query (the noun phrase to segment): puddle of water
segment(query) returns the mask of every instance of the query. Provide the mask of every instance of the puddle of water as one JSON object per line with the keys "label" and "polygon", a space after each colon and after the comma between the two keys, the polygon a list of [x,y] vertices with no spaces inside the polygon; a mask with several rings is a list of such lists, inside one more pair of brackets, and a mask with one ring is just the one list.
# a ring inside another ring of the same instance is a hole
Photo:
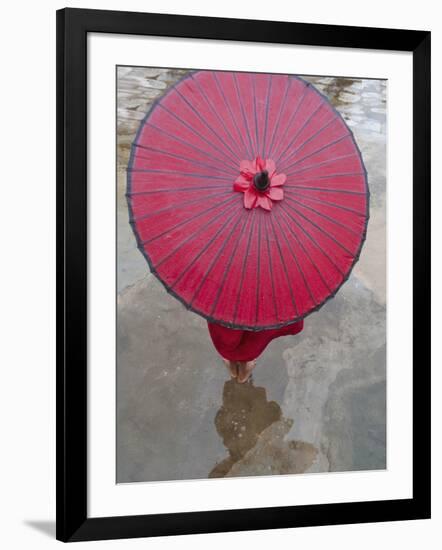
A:
{"label": "puddle of water", "polygon": [[280,407],[275,401],[268,401],[265,387],[254,387],[252,378],[245,384],[239,384],[233,380],[226,382],[223,389],[223,402],[215,417],[215,426],[228,452],[228,456],[216,465],[209,474],[209,478],[233,476],[299,473],[306,471],[314,461],[317,455],[317,451],[311,444],[299,441],[286,441],[285,436],[289,431],[293,423],[292,419],[284,418]]}
{"label": "puddle of water", "polygon": [[328,98],[335,107],[356,102],[358,101],[359,97],[353,89],[353,87],[362,83],[361,79],[341,78],[338,77],[333,79],[328,83],[323,86],[323,91]]}
{"label": "puddle of water", "polygon": [[229,453],[228,457],[220,463],[210,472],[209,477],[222,477],[226,475],[232,466],[242,458],[248,451],[254,447],[261,432],[266,428],[281,418],[282,414],[281,409],[275,401],[268,401],[265,388],[254,386],[252,381],[245,384],[240,384],[233,380],[225,383],[223,390],[223,403],[215,417],[215,427]]}

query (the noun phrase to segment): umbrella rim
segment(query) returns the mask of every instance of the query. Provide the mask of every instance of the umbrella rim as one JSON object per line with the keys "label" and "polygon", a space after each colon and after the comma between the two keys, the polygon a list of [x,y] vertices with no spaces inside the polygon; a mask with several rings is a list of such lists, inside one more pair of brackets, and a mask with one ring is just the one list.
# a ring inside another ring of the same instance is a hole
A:
{"label": "umbrella rim", "polygon": [[[265,330],[282,328],[298,322],[320,309],[333,298],[350,277],[354,267],[358,261],[364,244],[366,240],[370,211],[370,193],[367,172],[361,151],[358,145],[352,130],[347,124],[341,114],[324,93],[320,91],[311,83],[296,75],[281,73],[261,73],[254,71],[241,71],[219,70],[213,71],[209,69],[190,69],[188,73],[180,78],[162,94],[152,102],[151,106],[141,121],[132,144],[126,172],[127,183],[126,188],[126,198],[128,206],[130,224],[136,240],[137,246],[145,259],[151,272],[160,282],[168,293],[182,303],[186,309],[195,313],[204,318],[209,322],[214,323],[233,329],[257,332]],[[270,325],[256,326],[243,325],[218,319],[190,305],[165,282],[155,268],[143,245],[136,229],[136,225],[133,220],[132,197],[131,193],[132,187],[132,168],[134,161],[135,152],[141,132],[146,122],[157,107],[160,101],[175,89],[183,81],[200,72],[214,72],[258,74],[266,74],[282,76],[286,76],[290,79],[298,80],[312,88],[327,102],[334,112],[345,125],[348,131],[362,165],[364,178],[366,205],[365,222],[359,247],[345,277],[332,293],[322,302],[313,307],[303,314],[291,320]]]}

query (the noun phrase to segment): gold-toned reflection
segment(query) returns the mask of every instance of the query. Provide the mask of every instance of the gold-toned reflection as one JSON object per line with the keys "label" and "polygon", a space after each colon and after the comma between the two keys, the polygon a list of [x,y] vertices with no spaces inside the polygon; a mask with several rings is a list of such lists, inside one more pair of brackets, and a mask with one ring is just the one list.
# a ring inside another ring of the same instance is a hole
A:
{"label": "gold-toned reflection", "polygon": [[280,406],[274,401],[268,401],[265,387],[255,387],[252,378],[247,384],[240,384],[233,380],[228,381],[224,384],[223,393],[223,402],[215,417],[215,426],[228,452],[228,456],[216,465],[209,474],[210,478],[234,476],[264,475],[298,473],[305,472],[313,463],[317,455],[317,449],[309,443],[284,439],[293,424],[293,420],[284,418]]}

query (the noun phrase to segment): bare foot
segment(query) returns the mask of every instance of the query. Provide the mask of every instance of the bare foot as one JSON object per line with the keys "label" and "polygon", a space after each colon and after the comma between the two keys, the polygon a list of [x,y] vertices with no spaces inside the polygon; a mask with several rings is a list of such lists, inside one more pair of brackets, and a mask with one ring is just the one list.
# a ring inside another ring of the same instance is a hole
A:
{"label": "bare foot", "polygon": [[233,362],[223,358],[223,361],[230,374],[232,378],[237,378],[238,374],[237,362]]}
{"label": "bare foot", "polygon": [[254,359],[253,361],[243,362],[238,362],[238,372],[237,381],[240,383],[245,383],[250,377],[252,372],[256,365],[256,361]]}

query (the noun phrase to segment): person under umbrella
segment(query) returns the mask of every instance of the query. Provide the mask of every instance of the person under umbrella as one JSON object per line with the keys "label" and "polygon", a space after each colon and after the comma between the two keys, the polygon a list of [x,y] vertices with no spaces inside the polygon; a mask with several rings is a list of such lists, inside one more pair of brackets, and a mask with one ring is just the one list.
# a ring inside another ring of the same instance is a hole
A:
{"label": "person under umbrella", "polygon": [[[253,331],[230,329],[219,324],[208,322],[209,331],[213,344],[223,358],[232,378],[241,383],[247,381],[256,365],[256,360],[262,353],[270,342],[274,339],[281,336],[295,335],[303,330],[303,320],[277,329],[270,329],[258,331]],[[244,207],[248,209],[256,207],[261,207],[266,210],[271,210],[273,200],[283,200],[283,191],[282,187],[286,180],[285,174],[275,174],[275,163],[270,160],[265,161],[258,156],[254,162],[242,161],[240,168],[240,175],[234,184],[234,189],[244,193]]]}
{"label": "person under umbrella", "polygon": [[213,344],[238,382],[245,382],[250,376],[257,358],[275,337],[299,334],[304,325],[304,318],[333,297],[348,277],[361,252],[367,229],[369,196],[366,171],[354,137],[342,118],[326,98],[307,82],[295,76],[209,71],[195,71],[182,79],[155,103],[142,122],[132,147],[128,170],[128,200],[130,219],[139,247],[153,272],[169,292],[190,309],[206,319]]}

